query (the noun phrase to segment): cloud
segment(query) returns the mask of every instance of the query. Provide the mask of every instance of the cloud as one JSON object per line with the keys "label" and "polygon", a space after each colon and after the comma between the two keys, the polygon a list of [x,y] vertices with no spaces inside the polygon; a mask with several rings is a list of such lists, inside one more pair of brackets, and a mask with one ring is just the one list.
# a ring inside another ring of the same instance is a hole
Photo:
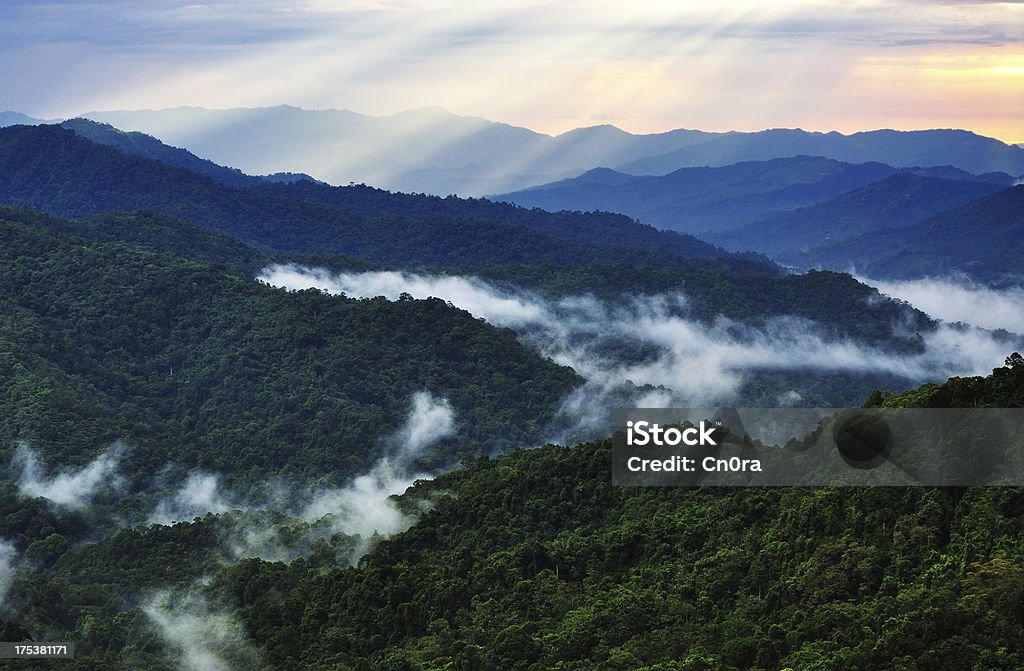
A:
{"label": "cloud", "polygon": [[211,609],[206,600],[195,594],[177,598],[169,592],[160,592],[153,596],[142,606],[142,610],[152,623],[172,655],[177,667],[183,671],[230,671],[234,669],[251,669],[260,668],[260,658],[241,624],[229,614]]}
{"label": "cloud", "polygon": [[[711,324],[688,317],[686,296],[678,293],[636,297],[616,304],[581,295],[550,301],[530,292],[499,288],[477,278],[382,272],[332,275],[320,270],[275,266],[264,270],[259,279],[290,289],[313,287],[360,297],[382,295],[395,300],[403,291],[419,298],[438,296],[499,326],[514,327],[524,343],[558,363],[575,368],[588,382],[564,400],[559,414],[567,428],[556,435],[559,440],[572,440],[573,431],[602,430],[609,408],[618,406],[691,407],[734,403],[751,371],[837,371],[901,375],[912,383],[959,374],[983,374],[1001,363],[1012,344],[976,329],[942,325],[933,332],[923,334],[924,351],[918,354],[893,354],[849,340],[827,336],[819,325],[798,317],[779,315],[756,327],[720,317]],[[796,401],[791,393],[783,399],[788,405]]]}
{"label": "cloud", "polygon": [[309,269],[292,265],[274,265],[265,270],[258,278],[272,285],[293,289],[314,287],[334,293],[344,293],[362,297],[383,296],[396,301],[403,292],[421,298],[434,296],[443,298],[475,315],[505,326],[513,327],[537,322],[545,318],[545,307],[537,297],[519,292],[504,292],[479,279],[454,276],[428,276],[392,271],[334,274],[322,269]]}
{"label": "cloud", "polygon": [[[168,525],[181,521],[189,521],[209,513],[219,514],[230,510],[251,511],[281,511],[306,526],[297,532],[276,523],[255,523],[250,526],[226,529],[224,541],[226,552],[234,560],[256,556],[271,561],[288,561],[308,552],[318,539],[337,534],[353,537],[353,551],[342,560],[354,563],[379,539],[408,529],[415,519],[400,509],[390,497],[403,492],[417,480],[429,476],[416,470],[415,463],[427,450],[457,431],[455,412],[448,401],[425,390],[411,395],[409,411],[402,425],[380,439],[384,455],[367,471],[339,487],[319,487],[300,490],[278,484],[267,487],[270,493],[265,500],[248,500],[224,488],[220,475],[198,471],[189,474],[181,488],[161,500],[149,517],[148,523]],[[283,535],[289,536],[289,542],[282,541]]]}
{"label": "cloud", "polygon": [[[415,519],[399,509],[390,496],[402,492],[421,476],[410,470],[422,452],[457,431],[454,412],[447,400],[423,390],[410,397],[410,410],[403,424],[381,441],[388,451],[370,471],[355,478],[343,487],[312,490],[299,494],[281,487],[271,487],[271,499],[258,503],[246,502],[223,489],[219,475],[201,472],[192,472],[179,491],[161,501],[149,519],[151,523],[167,524],[196,517],[208,512],[221,513],[231,510],[282,510],[300,521],[296,522],[263,522],[257,514],[229,520],[221,532],[225,561],[256,557],[271,561],[290,561],[309,552],[319,540],[339,534],[353,537],[350,545],[340,544],[345,553],[337,558],[352,565],[381,538],[408,529]],[[220,671],[260,668],[260,659],[240,623],[230,615],[212,608],[201,594],[201,585],[185,595],[163,591],[148,599],[142,609],[158,631],[178,668],[184,671]],[[0,580],[3,575],[3,547],[0,543]]]}
{"label": "cloud", "polygon": [[942,278],[933,278],[905,281],[890,281],[861,278],[863,283],[876,287],[881,292],[892,297],[906,301],[934,318],[949,322],[961,322],[988,329],[1003,329],[1016,333],[1024,334],[1024,287],[1016,286],[1003,289],[993,289],[963,276]]}
{"label": "cloud", "polygon": [[389,461],[383,459],[368,473],[357,477],[344,487],[318,492],[299,515],[304,521],[313,522],[330,516],[333,528],[338,532],[366,537],[376,534],[386,536],[403,531],[411,525],[411,520],[399,510],[389,497],[400,493],[412,485],[416,478],[407,477]]}
{"label": "cloud", "polygon": [[169,525],[179,521],[188,521],[209,513],[220,514],[236,507],[221,491],[219,475],[196,471],[188,475],[181,489],[160,501],[147,522],[153,524]]}
{"label": "cloud", "polygon": [[393,444],[397,445],[399,451],[397,456],[400,466],[404,468],[425,450],[455,433],[455,414],[447,399],[437,397],[429,392],[422,391],[414,394],[412,400],[412,407],[405,423],[390,439]]}
{"label": "cloud", "polygon": [[37,453],[24,444],[18,448],[13,459],[13,467],[20,470],[18,481],[19,492],[24,496],[44,498],[59,506],[74,509],[78,509],[89,504],[96,496],[120,493],[125,488],[125,480],[117,471],[121,461],[126,456],[128,448],[121,443],[115,443],[79,471],[67,471],[49,477]]}
{"label": "cloud", "polygon": [[413,396],[412,407],[404,425],[387,441],[396,447],[394,454],[383,457],[367,473],[354,478],[347,486],[322,490],[315,493],[299,515],[301,519],[312,523],[326,518],[335,532],[359,537],[360,542],[350,559],[353,563],[371,547],[375,539],[404,531],[412,525],[414,518],[401,511],[391,497],[408,489],[415,481],[430,476],[410,471],[415,461],[427,449],[441,440],[454,434],[456,429],[454,413],[447,400],[426,392],[419,392]]}

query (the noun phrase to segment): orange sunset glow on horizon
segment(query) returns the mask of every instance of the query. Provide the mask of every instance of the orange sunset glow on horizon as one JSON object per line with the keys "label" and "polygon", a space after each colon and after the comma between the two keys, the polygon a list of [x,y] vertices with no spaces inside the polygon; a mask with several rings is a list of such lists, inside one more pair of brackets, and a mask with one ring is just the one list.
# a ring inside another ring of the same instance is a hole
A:
{"label": "orange sunset glow on horizon", "polygon": [[556,134],[578,127],[608,123],[639,134],[682,127],[718,131],[790,127],[847,133],[875,129],[962,128],[1014,144],[1024,139],[1024,4],[942,0],[831,2],[742,2],[710,8],[695,2],[643,1],[627,7],[611,2],[516,3],[498,2],[479,5],[463,0],[420,2],[296,0],[285,2],[162,3],[158,8],[123,2],[96,3],[12,2],[1,11],[7,68],[0,76],[0,107],[52,119],[95,110],[161,108],[189,105],[217,108],[293,105],[309,109],[339,108],[380,116],[427,105]]}

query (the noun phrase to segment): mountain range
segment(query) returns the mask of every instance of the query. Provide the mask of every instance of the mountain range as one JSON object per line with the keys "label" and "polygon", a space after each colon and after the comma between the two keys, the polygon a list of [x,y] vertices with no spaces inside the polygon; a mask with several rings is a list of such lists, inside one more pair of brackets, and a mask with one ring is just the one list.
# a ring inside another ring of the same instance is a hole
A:
{"label": "mountain range", "polygon": [[[213,163],[150,136],[79,118],[57,126],[11,126],[0,130],[0,203],[37,208],[60,216],[87,217],[114,210],[152,210],[236,238],[269,254],[318,257],[332,267],[350,267],[353,256],[373,264],[479,267],[497,264],[628,264],[659,268],[715,267],[748,273],[775,272],[764,254],[799,268],[870,268],[876,277],[913,277],[927,271],[929,263],[893,264],[865,258],[868,236],[902,241],[903,249],[914,249],[913,226],[1014,185],[1015,177],[999,172],[973,174],[952,166],[899,168],[876,162],[854,164],[806,155],[711,168],[684,168],[663,176],[638,176],[597,168],[577,177],[502,196],[506,202],[393,193],[361,185],[335,188],[298,173],[257,177]],[[980,207],[970,232],[952,225],[941,238],[950,249],[931,252],[945,259],[935,267],[1004,282],[1021,272],[1010,254],[987,254],[988,249],[1014,249],[1000,242],[1003,220],[981,225],[986,212],[998,217],[1001,211]]]}
{"label": "mountain range", "polygon": [[1024,154],[1018,151],[1019,147],[963,130],[939,129],[912,131],[881,130],[858,132],[847,136],[837,132],[820,133],[793,129],[772,129],[753,133],[733,133],[717,137],[692,148],[675,150],[618,166],[621,171],[633,174],[666,174],[682,167],[719,166],[750,160],[764,160],[802,154],[825,157],[852,163],[875,161],[898,167],[951,165],[971,173],[1004,172],[1017,176],[1024,175]]}
{"label": "mountain range", "polygon": [[756,265],[763,271],[766,263],[731,254],[689,236],[657,230],[620,215],[527,213],[516,208],[458,200],[447,201],[429,196],[398,196],[363,186],[331,187],[304,180],[291,184],[268,184],[262,180],[250,187],[230,187],[203,174],[98,144],[59,126],[14,126],[0,129],[0,203],[30,207],[64,217],[85,217],[116,210],[153,210],[231,236],[262,249],[296,253],[344,253],[387,264],[465,266],[523,262],[546,262],[565,265],[584,262],[629,263],[658,267],[690,267],[695,264]]}
{"label": "mountain range", "polygon": [[823,201],[887,177],[897,169],[877,162],[855,165],[819,157],[800,156],[791,158],[743,162],[728,166],[711,168],[684,168],[663,176],[635,176],[606,169],[595,169],[577,177],[493,198],[527,207],[538,207],[552,211],[565,210],[584,211],[599,210],[620,212],[660,228],[700,235],[740,227],[773,212],[789,210]]}
{"label": "mountain range", "polygon": [[[197,159],[182,161],[180,151],[147,142],[149,154],[197,167],[205,174],[128,153],[138,144],[119,149],[96,143],[60,126],[0,128],[0,203],[42,210],[58,217],[35,217],[37,227],[102,243],[121,242],[163,253],[220,264],[233,271],[252,276],[267,264],[296,262],[349,271],[386,267],[462,269],[552,296],[596,294],[608,299],[673,291],[685,286],[693,311],[709,323],[722,314],[741,321],[763,321],[781,312],[805,316],[838,334],[878,346],[914,351],[918,336],[897,334],[890,326],[896,321],[914,323],[923,331],[931,327],[924,315],[868,299],[873,291],[848,277],[827,273],[787,276],[763,257],[729,253],[691,237],[639,224],[621,215],[602,213],[553,213],[483,200],[392,193],[363,186],[333,187],[309,181],[273,185],[252,177],[249,186],[232,187],[213,180],[208,166]],[[866,314],[856,306],[867,300],[876,306]],[[124,212],[144,208],[143,215]]]}
{"label": "mountain range", "polygon": [[[128,131],[141,131],[221,165],[232,166],[250,174],[304,173],[333,184],[363,183],[390,190],[427,194],[475,196],[509,192],[575,176],[600,166],[635,175],[663,175],[683,167],[722,166],[744,161],[812,155],[853,163],[875,161],[898,167],[949,165],[974,173],[1001,171],[1015,176],[1024,175],[1024,149],[960,130],[905,131],[879,130],[846,135],[790,129],[719,133],[682,129],[647,135],[632,134],[609,125],[575,129],[554,137],[511,125],[455,115],[438,108],[425,108],[377,118],[344,110],[313,111],[281,106],[264,108],[215,110],[189,107],[162,110],[90,112],[80,115]],[[0,125],[39,122],[20,115],[0,118]]]}
{"label": "mountain range", "polygon": [[[872,206],[864,203],[877,201],[896,190],[901,198],[916,201],[928,201],[928,194],[915,194],[908,180],[896,180],[879,187],[885,179],[899,173],[910,173],[926,178],[948,180],[942,183],[931,182],[933,194],[943,193],[935,204],[922,203],[922,207],[939,207],[943,204],[959,205],[973,197],[1012,185],[1015,178],[1005,173],[972,174],[949,166],[934,168],[898,168],[878,162],[853,164],[816,156],[797,156],[759,161],[747,161],[719,167],[683,168],[663,176],[635,176],[606,169],[591,170],[578,177],[494,197],[502,201],[550,210],[600,210],[620,212],[660,228],[684,232],[710,239],[721,239],[725,232],[753,229],[766,219],[785,218],[785,214],[842,197],[832,208],[844,211]],[[737,248],[765,251],[755,245],[744,247],[744,239],[738,235],[725,237]],[[774,229],[788,235],[783,224]]]}
{"label": "mountain range", "polygon": [[[743,162],[715,168],[684,168],[663,176],[635,176],[606,169],[595,169],[576,177],[494,198],[523,206],[572,211],[606,210],[624,213],[660,228],[686,232],[730,250],[760,253],[796,269],[821,268],[848,271],[854,268],[876,278],[912,278],[952,272],[966,274],[983,281],[1020,283],[1021,267],[1014,255],[1022,225],[1010,207],[989,206],[994,202],[1015,202],[1019,179],[1002,172],[974,174],[950,166],[898,168],[879,163],[851,164],[819,157],[799,156],[790,158]],[[943,232],[930,228],[933,219]],[[899,261],[891,255],[899,249]]]}

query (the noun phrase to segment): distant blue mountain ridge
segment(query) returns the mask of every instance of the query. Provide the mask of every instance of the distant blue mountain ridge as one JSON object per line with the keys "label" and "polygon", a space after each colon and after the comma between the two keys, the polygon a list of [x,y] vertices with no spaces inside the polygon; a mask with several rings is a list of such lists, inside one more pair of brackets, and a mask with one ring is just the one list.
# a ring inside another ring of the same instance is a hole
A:
{"label": "distant blue mountain ridge", "polygon": [[608,125],[574,129],[554,137],[523,128],[474,117],[459,116],[433,106],[378,118],[344,110],[304,110],[287,106],[265,108],[214,110],[191,107],[160,110],[88,112],[81,116],[127,131],[139,131],[221,165],[233,166],[249,174],[288,172],[305,173],[332,184],[362,183],[398,192],[469,196],[506,193],[581,175],[592,168],[607,167],[632,175],[664,175],[683,167],[719,166],[803,155],[818,156],[850,163],[877,162],[896,167],[949,165],[973,173],[1001,172],[1024,176],[1024,149],[962,130],[891,131],[877,130],[848,135],[789,129],[719,133],[684,129],[652,134],[632,134]]}

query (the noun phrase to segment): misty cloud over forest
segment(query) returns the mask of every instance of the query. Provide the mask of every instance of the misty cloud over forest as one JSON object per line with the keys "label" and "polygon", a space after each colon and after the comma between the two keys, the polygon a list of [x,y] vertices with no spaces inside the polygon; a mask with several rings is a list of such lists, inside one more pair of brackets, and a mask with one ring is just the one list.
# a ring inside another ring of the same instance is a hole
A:
{"label": "misty cloud over forest", "polygon": [[[354,297],[384,296],[393,300],[405,292],[416,298],[439,297],[496,325],[515,329],[525,343],[558,363],[570,366],[586,378],[588,383],[565,400],[562,411],[583,428],[603,421],[602,405],[622,404],[621,390],[625,383],[644,388],[628,400],[639,407],[700,406],[732,403],[752,370],[846,371],[860,373],[892,373],[907,378],[908,385],[955,375],[986,374],[1006,358],[1008,343],[981,329],[942,324],[933,332],[923,334],[925,349],[919,354],[894,354],[847,339],[829,338],[821,327],[803,318],[781,315],[755,327],[721,317],[710,324],[689,317],[685,293],[638,296],[616,304],[585,295],[548,299],[532,292],[500,287],[475,277],[425,275],[390,271],[333,274],[326,271],[289,265],[268,267],[259,278],[272,285],[294,290],[313,287]],[[778,402],[785,404],[800,400],[792,393]],[[947,289],[938,284],[933,290],[941,293]]]}
{"label": "misty cloud over forest", "polygon": [[882,293],[905,301],[933,317],[948,322],[961,322],[988,329],[1001,329],[1024,334],[1024,288],[1017,286],[1000,289],[993,289],[964,276],[943,278],[932,278],[903,281],[890,281],[861,278],[864,283],[878,288]]}
{"label": "misty cloud over forest", "polygon": [[225,671],[238,668],[260,668],[260,658],[245,632],[244,627],[232,615],[214,610],[205,599],[193,593],[183,596],[164,591],[155,594],[142,606],[142,610],[155,627],[176,666],[184,671]]}
{"label": "misty cloud over forest", "polygon": [[[223,526],[223,558],[226,562],[255,556],[269,561],[289,561],[308,552],[320,538],[342,535],[351,539],[351,549],[338,560],[354,564],[377,540],[408,529],[416,519],[399,509],[391,497],[403,492],[417,480],[430,476],[416,470],[417,459],[440,441],[455,434],[458,429],[455,412],[448,400],[424,390],[411,395],[409,411],[403,423],[380,437],[380,456],[370,469],[339,485],[268,482],[265,496],[260,498],[230,490],[221,474],[198,470],[187,471],[178,487],[169,487],[167,473],[180,466],[168,462],[164,472],[147,482],[131,482],[118,469],[130,449],[120,442],[112,445],[82,467],[53,473],[40,452],[26,445],[19,446],[9,466],[21,496],[46,499],[55,509],[67,511],[85,510],[105,497],[124,494],[139,487],[166,491],[145,518],[145,524],[170,525],[228,511],[275,511],[285,514],[291,525],[302,530],[299,537],[288,531],[289,543],[282,541],[282,528],[253,516]],[[19,565],[16,546],[0,537],[0,596],[6,590],[14,571]],[[116,528],[128,523],[120,518],[111,520]]]}
{"label": "misty cloud over forest", "polygon": [[115,443],[82,468],[65,470],[55,475],[49,475],[41,457],[27,445],[22,445],[16,450],[11,468],[21,473],[17,479],[19,491],[22,495],[33,498],[42,497],[58,506],[70,509],[79,509],[90,504],[95,497],[104,494],[116,494],[124,489],[125,480],[117,471],[128,450],[122,443]]}
{"label": "misty cloud over forest", "polygon": [[[180,488],[163,498],[149,517],[148,523],[168,525],[181,521],[189,521],[209,513],[222,513],[232,510],[279,510],[306,524],[322,523],[310,534],[322,534],[326,528],[330,533],[356,537],[356,547],[347,559],[352,563],[370,549],[374,538],[384,537],[406,530],[415,520],[400,510],[389,497],[403,492],[417,480],[428,476],[415,471],[415,462],[425,451],[457,430],[455,414],[447,399],[422,390],[411,397],[411,407],[404,423],[392,433],[381,438],[383,454],[369,470],[339,487],[321,486],[298,490],[282,484],[270,487],[271,493],[264,501],[251,501],[225,488],[220,475],[199,471],[190,473]],[[294,547],[284,548],[273,529],[250,527],[227,539],[228,553],[234,559],[257,557],[269,560],[289,560],[300,554]],[[310,547],[313,538],[299,547]]]}

